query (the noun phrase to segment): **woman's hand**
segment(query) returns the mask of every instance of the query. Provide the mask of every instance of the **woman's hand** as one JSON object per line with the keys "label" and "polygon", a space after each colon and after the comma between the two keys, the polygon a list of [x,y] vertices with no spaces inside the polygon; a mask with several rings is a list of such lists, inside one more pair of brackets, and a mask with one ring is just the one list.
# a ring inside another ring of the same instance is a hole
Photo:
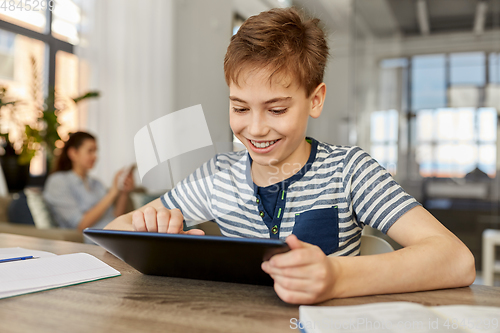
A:
{"label": "woman's hand", "polygon": [[161,208],[157,209],[152,206],[145,208],[144,212],[137,210],[132,214],[132,223],[134,231],[141,231],[165,233],[200,235],[205,235],[204,231],[197,229],[188,230],[187,232],[183,231],[183,222],[184,218],[181,211],[178,209],[174,209],[170,210],[165,208]]}
{"label": "woman's hand", "polygon": [[121,191],[128,194],[129,193],[134,190],[135,186],[134,177],[133,178],[133,173],[131,170],[126,177],[123,182],[123,187],[122,185]]}
{"label": "woman's hand", "polygon": [[110,190],[111,191],[118,193],[120,191],[119,186],[120,180],[122,176],[123,170],[121,170],[117,172],[114,177]]}
{"label": "woman's hand", "polygon": [[320,302],[332,298],[333,288],[338,271],[335,266],[334,261],[335,258],[328,258],[319,247],[311,244],[300,241],[295,235],[291,235],[285,240],[292,250],[286,253],[274,255],[270,260],[262,263],[262,269],[274,279],[274,288],[279,297],[284,301],[288,303],[299,304],[311,304]]}
{"label": "woman's hand", "polygon": [[[129,170],[121,170],[116,173],[113,182],[111,189],[119,192],[120,191],[123,193],[127,194],[134,190],[135,186],[135,184],[133,176],[133,169]],[[125,172],[127,173],[125,176]]]}

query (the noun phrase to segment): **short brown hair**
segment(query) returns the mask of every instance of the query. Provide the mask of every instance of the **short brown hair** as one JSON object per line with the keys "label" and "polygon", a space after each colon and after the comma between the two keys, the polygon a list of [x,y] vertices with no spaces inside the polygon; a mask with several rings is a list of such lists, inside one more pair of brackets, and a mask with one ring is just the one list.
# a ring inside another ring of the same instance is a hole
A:
{"label": "short brown hair", "polygon": [[241,71],[249,66],[256,69],[265,68],[270,68],[272,73],[269,79],[275,74],[279,74],[283,77],[292,76],[299,84],[305,88],[306,96],[310,96],[313,91],[323,80],[324,71],[328,56],[328,48],[324,32],[319,26],[319,19],[313,19],[305,20],[295,8],[275,8],[247,19],[232,37],[225,56],[224,63],[225,80],[228,85],[232,82],[238,85],[238,78]]}

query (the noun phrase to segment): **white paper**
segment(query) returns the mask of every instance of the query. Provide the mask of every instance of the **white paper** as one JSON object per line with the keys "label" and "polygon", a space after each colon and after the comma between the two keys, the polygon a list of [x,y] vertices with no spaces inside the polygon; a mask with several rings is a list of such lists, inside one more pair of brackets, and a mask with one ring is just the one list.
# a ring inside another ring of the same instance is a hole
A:
{"label": "white paper", "polygon": [[[0,263],[0,298],[4,298],[33,292],[76,284],[100,279],[120,275],[118,271],[91,255],[84,253],[77,253],[73,254],[47,256],[42,258]],[[33,251],[36,252],[44,252],[42,251]]]}
{"label": "white paper", "polygon": [[36,250],[26,249],[18,247],[14,248],[0,248],[0,260],[5,259],[21,257],[30,256],[41,258],[46,257],[57,256],[54,254],[49,252]]}
{"label": "white paper", "polygon": [[452,332],[456,333],[467,332],[483,332],[487,333],[500,332],[500,308],[494,307],[470,306],[466,305],[452,306],[426,307],[417,303],[405,302],[389,302],[350,306],[299,306],[300,321],[290,320],[290,329],[302,329],[307,333],[313,333],[348,332],[352,333],[369,332],[394,332],[401,333],[412,332],[416,333],[427,332]]}
{"label": "white paper", "polygon": [[450,305],[448,306],[439,306],[431,307],[432,310],[440,315],[447,320],[450,325],[450,330],[453,331],[453,327],[457,327],[466,328],[467,332],[480,333],[478,332],[487,333],[496,333],[500,332],[500,308],[498,307],[481,306],[459,305]]}

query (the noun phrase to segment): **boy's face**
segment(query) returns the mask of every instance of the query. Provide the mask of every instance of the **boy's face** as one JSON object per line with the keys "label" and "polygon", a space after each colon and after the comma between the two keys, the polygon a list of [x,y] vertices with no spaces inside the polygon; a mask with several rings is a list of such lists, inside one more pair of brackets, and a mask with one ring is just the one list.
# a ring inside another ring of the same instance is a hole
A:
{"label": "boy's face", "polygon": [[[230,125],[235,135],[247,148],[254,162],[262,166],[279,165],[294,153],[304,141],[309,116],[316,118],[321,114],[325,89],[324,84],[319,85],[311,95],[307,97],[304,88],[292,81],[275,79],[269,81],[270,71],[262,70],[245,71],[240,74],[239,86],[233,83],[230,84]],[[318,91],[323,94],[318,100]]]}

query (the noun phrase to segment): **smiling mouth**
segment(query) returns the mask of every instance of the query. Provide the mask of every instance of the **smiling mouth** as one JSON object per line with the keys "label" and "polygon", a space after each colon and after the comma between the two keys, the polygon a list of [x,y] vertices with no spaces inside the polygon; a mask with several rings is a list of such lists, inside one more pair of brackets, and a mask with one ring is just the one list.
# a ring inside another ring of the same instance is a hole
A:
{"label": "smiling mouth", "polygon": [[254,147],[259,148],[266,148],[273,145],[281,139],[276,139],[278,140],[264,141],[258,142],[253,140],[249,140]]}

